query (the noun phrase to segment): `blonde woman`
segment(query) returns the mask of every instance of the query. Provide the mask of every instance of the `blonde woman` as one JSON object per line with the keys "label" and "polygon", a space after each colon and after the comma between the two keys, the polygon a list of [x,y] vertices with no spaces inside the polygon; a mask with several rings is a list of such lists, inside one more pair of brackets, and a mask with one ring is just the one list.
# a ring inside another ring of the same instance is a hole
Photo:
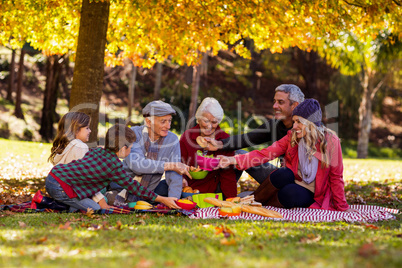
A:
{"label": "blonde woman", "polygon": [[334,132],[323,126],[321,109],[319,103],[314,99],[307,99],[294,109],[292,114],[293,128],[287,135],[267,148],[234,157],[221,157],[219,167],[224,168],[232,164],[243,170],[255,166],[260,165],[285,153],[285,166],[274,171],[270,175],[259,187],[254,193],[255,200],[265,205],[288,208],[299,207],[306,207],[342,211],[352,211],[346,201],[344,189],[342,153],[339,139]]}

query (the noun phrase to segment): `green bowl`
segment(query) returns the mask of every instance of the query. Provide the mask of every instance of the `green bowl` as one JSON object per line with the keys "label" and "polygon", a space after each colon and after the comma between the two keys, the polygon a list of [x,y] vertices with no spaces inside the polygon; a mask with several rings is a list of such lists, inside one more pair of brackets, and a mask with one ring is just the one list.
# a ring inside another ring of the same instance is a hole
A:
{"label": "green bowl", "polygon": [[199,171],[189,171],[189,172],[193,179],[204,179],[207,175],[210,172],[208,171],[203,170]]}
{"label": "green bowl", "polygon": [[134,208],[134,207],[136,204],[136,202],[132,202],[128,203],[128,205],[129,208]]}

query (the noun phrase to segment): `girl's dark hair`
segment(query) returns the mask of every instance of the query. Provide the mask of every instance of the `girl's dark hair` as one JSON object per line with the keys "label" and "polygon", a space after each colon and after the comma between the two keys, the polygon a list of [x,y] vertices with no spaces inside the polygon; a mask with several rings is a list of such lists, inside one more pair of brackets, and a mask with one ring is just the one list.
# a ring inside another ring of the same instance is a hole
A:
{"label": "girl's dark hair", "polygon": [[58,124],[58,128],[56,136],[53,142],[53,145],[51,149],[51,153],[48,159],[54,165],[54,158],[57,154],[61,154],[68,144],[72,141],[79,130],[83,127],[88,127],[90,122],[90,118],[87,114],[80,112],[69,112],[63,116],[60,120]]}
{"label": "girl's dark hair", "polygon": [[106,134],[105,141],[105,149],[106,149],[115,153],[117,153],[121,148],[125,146],[129,147],[130,145],[136,141],[136,136],[134,131],[128,127],[122,124],[116,124],[109,129]]}

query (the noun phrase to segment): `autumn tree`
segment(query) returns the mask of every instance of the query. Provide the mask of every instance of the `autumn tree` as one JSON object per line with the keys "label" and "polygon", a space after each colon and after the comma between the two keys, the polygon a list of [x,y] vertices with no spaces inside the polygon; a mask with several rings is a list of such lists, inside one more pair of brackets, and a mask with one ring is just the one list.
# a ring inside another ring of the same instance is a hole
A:
{"label": "autumn tree", "polygon": [[[363,0],[337,1],[333,0],[293,1],[282,0],[274,1],[236,1],[196,0],[192,1],[116,0],[83,0],[82,5],[80,1],[59,0],[1,0],[0,13],[0,22],[4,31],[0,32],[0,45],[12,42],[15,47],[23,40],[30,42],[33,46],[51,54],[65,53],[69,50],[77,51],[73,85],[71,98],[78,101],[72,101],[71,107],[86,102],[97,108],[102,88],[101,80],[104,66],[101,58],[105,52],[105,64],[110,65],[122,64],[125,58],[131,59],[135,65],[150,68],[157,62],[162,62],[168,58],[179,65],[198,66],[202,54],[208,51],[212,57],[222,49],[231,49],[243,57],[250,58],[251,54],[243,41],[247,38],[253,40],[255,52],[269,48],[273,53],[289,47],[297,47],[303,50],[317,49],[324,45],[325,40],[336,41],[344,32],[353,31],[359,36],[364,35],[364,29],[371,25],[378,29],[386,27],[389,31],[400,35],[402,13],[399,1],[385,0]],[[88,33],[83,35],[93,47],[82,43],[76,46],[78,33],[79,17],[81,24],[92,23],[91,27],[80,25],[80,31],[91,29],[97,40],[90,40]],[[98,110],[94,108],[90,113],[93,121],[91,127],[95,131],[98,118]],[[90,15],[83,17],[86,12],[97,16],[96,20]],[[89,77],[83,78],[86,70]],[[94,141],[94,131],[90,141]],[[97,9],[102,6],[102,13]],[[107,34],[102,33],[107,29]]]}
{"label": "autumn tree", "polygon": [[366,158],[368,154],[369,135],[371,130],[371,122],[372,118],[373,102],[378,91],[381,90],[386,82],[394,77],[396,72],[402,67],[402,55],[401,44],[398,37],[385,30],[381,30],[377,32],[373,32],[369,35],[363,38],[359,38],[354,34],[350,32],[346,33],[340,38],[334,42],[330,42],[320,50],[320,53],[325,56],[334,67],[339,68],[342,73],[348,75],[356,75],[360,81],[361,91],[361,99],[358,111],[359,116],[358,131],[358,143],[357,148],[358,158]]}

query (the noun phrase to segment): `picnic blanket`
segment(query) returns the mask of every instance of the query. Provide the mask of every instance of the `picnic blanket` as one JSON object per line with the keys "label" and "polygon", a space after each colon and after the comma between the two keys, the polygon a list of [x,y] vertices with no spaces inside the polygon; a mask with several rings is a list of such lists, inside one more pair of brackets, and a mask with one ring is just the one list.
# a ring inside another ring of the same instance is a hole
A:
{"label": "picnic blanket", "polygon": [[[212,219],[227,218],[231,220],[269,220],[280,221],[303,222],[333,222],[337,221],[352,222],[372,222],[395,219],[394,214],[398,214],[400,210],[387,208],[378,206],[364,205],[350,205],[351,208],[358,210],[358,212],[345,212],[316,209],[302,208],[286,209],[267,206],[265,208],[276,211],[282,214],[283,219],[269,218],[253,214],[243,212],[238,216],[224,217],[219,215],[218,208],[213,207],[196,209],[188,211],[184,210],[155,209],[151,210],[137,210],[124,207],[116,209],[102,209],[94,211],[95,214],[119,214],[142,213],[147,213],[180,214],[188,216],[192,219]],[[27,213],[50,212],[55,212],[68,213],[68,211],[58,211],[50,209],[30,209],[31,202],[24,202],[24,203],[0,206],[0,210],[8,210],[12,212]],[[86,213],[86,211],[82,211],[81,212]]]}
{"label": "picnic blanket", "polygon": [[[189,212],[187,211],[178,210],[164,209],[140,210],[138,210],[126,207],[121,207],[114,209],[102,209],[93,211],[96,214],[120,214],[141,213],[143,212],[152,213],[175,214],[180,213],[188,216]],[[60,213],[69,213],[68,210],[62,211],[55,210],[46,208],[38,209],[31,209],[31,201],[26,202],[20,204],[2,205],[0,206],[0,210],[7,210],[16,213],[37,213],[41,212]],[[79,211],[83,213],[86,213],[86,211]]]}
{"label": "picnic blanket", "polygon": [[194,214],[190,215],[190,218],[195,219],[212,219],[227,218],[231,220],[268,220],[281,221],[304,222],[333,222],[337,221],[352,222],[373,222],[385,220],[395,219],[394,214],[398,214],[400,210],[386,208],[378,206],[364,205],[351,205],[350,208],[358,210],[358,212],[345,212],[325,210],[320,209],[300,208],[286,209],[267,206],[265,208],[276,211],[282,214],[283,218],[282,219],[270,218],[248,213],[243,212],[238,216],[223,217],[219,215],[218,208],[213,207],[198,209]]}

